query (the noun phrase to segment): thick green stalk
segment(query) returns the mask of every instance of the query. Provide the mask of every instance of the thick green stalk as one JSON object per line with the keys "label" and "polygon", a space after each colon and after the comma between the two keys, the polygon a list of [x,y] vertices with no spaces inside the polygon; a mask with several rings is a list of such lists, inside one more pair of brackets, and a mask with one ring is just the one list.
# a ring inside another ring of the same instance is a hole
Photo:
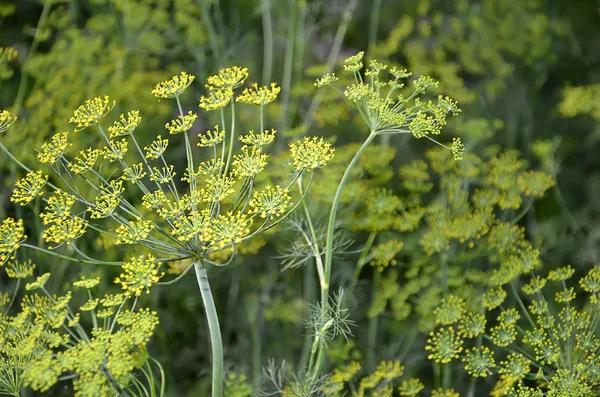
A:
{"label": "thick green stalk", "polygon": [[194,262],[194,267],[199,288],[201,293],[209,329],[212,357],[212,397],[223,397],[223,349],[219,321],[215,305],[209,283],[206,270],[202,263],[198,260]]}

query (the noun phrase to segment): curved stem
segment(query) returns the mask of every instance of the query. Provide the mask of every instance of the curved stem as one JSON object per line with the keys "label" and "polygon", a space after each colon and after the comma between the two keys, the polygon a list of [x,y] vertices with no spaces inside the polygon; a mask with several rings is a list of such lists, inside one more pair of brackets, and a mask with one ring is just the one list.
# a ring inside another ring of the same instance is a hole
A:
{"label": "curved stem", "polygon": [[[336,217],[341,197],[342,192],[350,176],[352,170],[358,161],[364,151],[378,134],[374,131],[371,132],[360,148],[356,153],[349,164],[344,173],[336,191],[330,211],[327,228],[324,272],[325,270],[325,279],[321,287],[321,309],[327,312],[329,301],[329,287],[331,275],[333,255],[333,241]],[[324,349],[320,349],[318,359],[313,372],[313,376],[317,376],[323,363],[324,357]]]}
{"label": "curved stem", "polygon": [[212,397],[223,397],[223,349],[221,336],[218,316],[209,283],[206,270],[201,261],[198,260],[194,262],[194,267],[199,288],[202,296],[204,307],[209,329],[212,357]]}
{"label": "curved stem", "polygon": [[93,260],[85,260],[77,258],[67,256],[59,254],[50,250],[49,250],[32,245],[25,243],[20,244],[20,248],[28,248],[42,252],[49,255],[53,256],[70,261],[79,263],[88,264],[100,265],[117,266],[121,266],[124,262],[104,262]]}

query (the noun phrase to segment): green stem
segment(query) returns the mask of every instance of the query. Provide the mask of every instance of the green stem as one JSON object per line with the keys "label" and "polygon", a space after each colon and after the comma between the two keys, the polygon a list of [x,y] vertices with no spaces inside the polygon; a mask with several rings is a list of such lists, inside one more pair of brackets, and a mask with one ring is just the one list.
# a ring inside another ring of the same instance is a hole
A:
{"label": "green stem", "polygon": [[286,43],[286,48],[284,60],[282,84],[281,103],[281,117],[279,130],[283,133],[286,129],[288,118],[288,108],[290,97],[292,79],[293,65],[294,51],[296,30],[297,22],[298,0],[293,1],[290,18],[291,19],[291,23],[288,28],[288,33]]}
{"label": "green stem", "polygon": [[[376,315],[368,319],[367,340],[367,367],[370,371],[375,369],[377,337],[378,325],[378,316]],[[373,272],[371,285],[373,289],[371,298],[372,302],[376,299],[376,295],[377,295],[381,277],[381,272],[375,269]]]}
{"label": "green stem", "polygon": [[269,0],[261,0],[261,9],[263,29],[263,68],[262,81],[263,85],[269,84],[271,77],[273,61],[273,34]]}
{"label": "green stem", "polygon": [[231,124],[230,137],[229,148],[227,157],[227,161],[225,167],[224,174],[222,175],[226,176],[228,172],[232,157],[234,142],[235,134],[234,129],[235,131],[235,101],[233,100],[229,103],[231,103]]}
{"label": "green stem", "polygon": [[[331,274],[333,257],[333,241],[336,217],[343,189],[348,181],[352,170],[358,161],[364,151],[378,134],[374,131],[371,132],[363,144],[354,156],[345,171],[339,184],[333,200],[328,220],[326,240],[325,265],[324,263],[325,279],[321,287],[321,306],[322,310],[327,311],[329,302],[328,299]],[[319,349],[319,356],[313,374],[318,375],[324,359],[324,349]]]}
{"label": "green stem", "polygon": [[124,262],[107,262],[84,260],[80,259],[59,254],[55,252],[42,248],[32,245],[25,243],[20,244],[20,248],[28,248],[45,253],[46,254],[63,259],[74,262],[86,264],[102,265],[113,266],[121,266]]}
{"label": "green stem", "polygon": [[199,288],[203,299],[204,307],[209,329],[212,355],[212,397],[223,397],[223,349],[221,336],[218,316],[209,283],[206,270],[200,260],[194,262],[194,267]]}
{"label": "green stem", "polygon": [[372,231],[369,235],[362,252],[358,260],[353,274],[353,278],[351,288],[354,288],[358,280],[361,271],[364,266],[367,262],[367,258],[370,250],[378,232]]}
{"label": "green stem", "polygon": [[[52,1],[45,1],[40,18],[36,27],[32,43],[29,49],[26,60],[24,62],[25,65],[31,57],[36,51],[39,44],[40,32],[46,24],[49,14]],[[21,69],[21,77],[14,106],[14,110],[17,115],[20,110],[24,101],[25,93],[27,89],[28,81],[27,82],[28,74],[24,68]]]}

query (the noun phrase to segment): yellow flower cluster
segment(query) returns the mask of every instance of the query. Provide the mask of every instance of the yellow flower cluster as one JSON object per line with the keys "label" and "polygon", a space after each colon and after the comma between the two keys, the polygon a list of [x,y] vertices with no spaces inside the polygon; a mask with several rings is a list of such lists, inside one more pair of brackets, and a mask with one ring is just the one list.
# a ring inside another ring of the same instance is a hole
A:
{"label": "yellow flower cluster", "polygon": [[28,237],[24,233],[23,221],[21,220],[16,221],[12,218],[7,218],[0,225],[0,265],[2,265],[9,259],[11,259],[15,251],[20,247],[20,243]]}
{"label": "yellow flower cluster", "polygon": [[134,244],[148,237],[149,234],[154,228],[152,221],[143,219],[142,217],[137,217],[135,221],[131,222],[127,225],[120,225],[115,231],[118,237],[117,244]]}
{"label": "yellow flower cluster", "polygon": [[71,162],[67,164],[68,168],[74,173],[79,175],[89,171],[94,167],[98,158],[101,153],[100,149],[94,148],[88,148],[80,151],[78,156]]}
{"label": "yellow flower cluster", "polygon": [[208,96],[201,96],[200,99],[199,107],[204,109],[207,111],[212,111],[221,109],[225,107],[230,101],[233,96],[233,90],[227,87],[227,88],[216,89],[209,92]]}
{"label": "yellow flower cluster", "polygon": [[304,137],[304,139],[290,144],[290,154],[292,158],[291,165],[298,171],[302,171],[306,170],[311,172],[326,165],[333,158],[335,150],[330,143],[324,141],[323,138],[313,137],[312,138]]}
{"label": "yellow flower cluster", "polygon": [[107,217],[111,215],[120,203],[120,196],[124,189],[122,186],[122,180],[114,180],[100,186],[100,190],[92,206],[89,207],[92,219],[99,219]]}
{"label": "yellow flower cluster", "polygon": [[261,218],[278,217],[284,213],[291,204],[291,195],[290,197],[287,190],[278,185],[273,187],[268,184],[265,189],[255,192],[249,204],[252,213],[258,214]]}
{"label": "yellow flower cluster", "polygon": [[244,67],[237,66],[233,66],[219,70],[218,74],[210,76],[207,79],[208,84],[207,87],[211,88],[227,88],[234,89],[242,85],[248,76],[248,69]]}
{"label": "yellow flower cluster", "polygon": [[175,119],[165,125],[165,127],[169,132],[171,134],[177,134],[188,131],[193,125],[198,116],[198,115],[189,111],[187,115],[180,115]]}
{"label": "yellow flower cluster", "polygon": [[165,98],[165,99],[177,97],[182,94],[185,90],[194,80],[195,76],[182,71],[180,74],[172,77],[171,79],[163,81],[157,84],[152,91],[153,95],[158,98]]}
{"label": "yellow flower cluster", "polygon": [[59,223],[69,218],[71,214],[71,209],[76,199],[71,195],[59,189],[48,199],[46,207],[46,212],[42,213],[39,215],[44,225],[47,225],[53,223]]}
{"label": "yellow flower cluster", "polygon": [[10,114],[8,111],[4,110],[0,110],[0,133],[7,131],[11,126],[17,119],[17,117]]}
{"label": "yellow flower cluster", "polygon": [[232,174],[242,178],[245,177],[254,177],[258,174],[263,171],[267,163],[268,155],[262,153],[261,148],[250,148],[246,146],[242,146],[242,154],[238,154],[233,157],[232,168]]}
{"label": "yellow flower cluster", "polygon": [[45,185],[49,176],[43,175],[42,171],[30,171],[25,177],[18,180],[15,184],[10,200],[11,202],[18,203],[22,206],[26,205],[37,197],[41,197],[43,194],[42,189]]}
{"label": "yellow flower cluster", "polygon": [[129,297],[132,296],[140,296],[144,290],[149,294],[149,289],[153,284],[157,283],[164,274],[164,272],[159,272],[160,262],[156,262],[156,258],[149,254],[148,257],[143,257],[133,258],[129,261],[123,264],[121,268],[123,272],[114,280],[116,284],[121,284],[124,294]]}
{"label": "yellow flower cluster", "polygon": [[143,162],[137,164],[133,164],[129,167],[123,170],[123,180],[130,181],[132,184],[136,184],[140,180],[147,174],[144,170]]}
{"label": "yellow flower cluster", "polygon": [[76,124],[75,131],[79,131],[84,129],[91,125],[97,124],[107,113],[111,111],[115,104],[115,102],[110,100],[110,99],[108,96],[96,97],[85,101],[79,108],[75,110],[73,115],[69,120],[70,123]]}
{"label": "yellow flower cluster", "polygon": [[119,160],[123,160],[124,157],[128,150],[128,141],[124,138],[119,141],[111,140],[109,144],[102,149],[101,153],[104,159],[108,160],[112,162]]}
{"label": "yellow flower cluster", "polygon": [[198,134],[199,141],[197,145],[199,147],[210,147],[215,146],[223,141],[225,132],[221,129],[220,129],[219,125],[215,125],[214,130],[209,130],[204,134]]}
{"label": "yellow flower cluster", "polygon": [[58,244],[58,246],[64,244],[70,244],[70,241],[77,239],[82,236],[86,232],[88,224],[84,219],[75,216],[52,224],[52,225],[43,231],[42,235],[43,239],[48,243],[52,242]]}
{"label": "yellow flower cluster", "polygon": [[169,143],[168,139],[164,138],[164,140],[161,135],[158,135],[154,141],[149,146],[144,148],[146,157],[147,159],[151,160],[160,158],[167,148]]}
{"label": "yellow flower cluster", "polygon": [[9,278],[24,279],[32,276],[36,265],[29,259],[25,261],[16,261],[18,260],[9,261],[6,266],[6,273]]}
{"label": "yellow flower cluster", "polygon": [[220,250],[231,244],[236,245],[241,243],[243,237],[247,236],[250,232],[250,227],[252,223],[252,220],[247,218],[246,214],[229,212],[219,216],[209,230],[206,239],[210,242],[212,250]]}
{"label": "yellow flower cluster", "polygon": [[263,86],[259,87],[256,83],[250,88],[245,88],[243,92],[236,98],[236,102],[240,102],[259,106],[263,106],[275,100],[282,89],[275,83],[271,83],[270,86]]}
{"label": "yellow flower cluster", "polygon": [[254,130],[250,130],[248,134],[239,136],[239,140],[246,145],[259,148],[263,146],[267,145],[271,143],[275,140],[275,136],[277,131],[278,130],[273,129],[269,130],[264,130],[263,132],[255,133]]}
{"label": "yellow flower cluster", "polygon": [[46,164],[53,165],[65,152],[72,144],[67,141],[67,139],[69,132],[62,132],[56,134],[52,136],[51,141],[43,143],[40,150],[37,154],[38,160]]}
{"label": "yellow flower cluster", "polygon": [[108,128],[110,139],[117,137],[132,134],[137,127],[141,121],[141,118],[139,110],[133,110],[129,112],[128,111],[127,115],[121,114],[118,120],[113,123],[113,125]]}

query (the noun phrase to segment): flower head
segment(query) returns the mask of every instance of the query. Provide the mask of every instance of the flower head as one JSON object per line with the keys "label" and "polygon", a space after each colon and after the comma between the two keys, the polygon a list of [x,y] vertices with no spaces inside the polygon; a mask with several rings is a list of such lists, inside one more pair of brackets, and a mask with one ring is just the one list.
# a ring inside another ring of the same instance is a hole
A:
{"label": "flower head", "polygon": [[21,220],[16,221],[12,218],[7,218],[0,225],[0,264],[4,264],[7,260],[11,258],[16,250],[20,247],[20,243],[28,237],[24,233],[23,221]]}
{"label": "flower head", "polygon": [[14,260],[7,263],[6,269],[6,273],[9,278],[24,279],[32,276],[36,265],[29,259],[25,261],[20,261]]}
{"label": "flower head", "polygon": [[75,201],[75,197],[61,190],[57,190],[48,200],[45,210],[46,212],[40,214],[40,218],[42,219],[44,225],[47,225],[51,223],[59,223],[69,218],[71,214],[71,209]]}
{"label": "flower head", "polygon": [[52,136],[51,141],[43,143],[37,155],[38,160],[43,163],[52,165],[59,159],[72,144],[67,141],[67,139],[69,132],[61,132],[63,133],[58,133]]}
{"label": "flower head", "polygon": [[201,96],[199,106],[207,111],[212,111],[224,108],[230,101],[233,96],[233,90],[230,88],[222,88],[210,91],[208,96]]}
{"label": "flower head", "polygon": [[0,110],[0,133],[7,131],[11,126],[17,119],[17,117],[10,114],[8,111],[4,110]]}
{"label": "flower head", "polygon": [[159,134],[156,139],[149,146],[144,148],[146,157],[149,160],[157,159],[160,158],[167,148],[169,143],[168,139],[163,139]]}
{"label": "flower head", "polygon": [[250,226],[252,223],[245,214],[229,212],[218,217],[210,231],[209,240],[213,249],[218,250],[222,249],[231,244],[239,244],[242,242],[242,238],[250,233]]}
{"label": "flower head", "polygon": [[277,217],[283,214],[287,208],[291,205],[291,198],[288,193],[288,190],[281,187],[282,186],[277,185],[273,187],[269,185],[261,191],[258,191],[254,193],[252,198],[249,203],[252,213],[259,214],[260,218],[265,218],[275,216]]}
{"label": "flower head", "polygon": [[26,205],[34,199],[43,195],[42,189],[45,185],[49,177],[44,175],[43,176],[42,171],[30,171],[25,177],[18,180],[15,184],[10,200],[11,202],[18,203],[22,206]]}
{"label": "flower head", "polygon": [[98,158],[101,153],[101,150],[96,148],[88,148],[80,151],[78,156],[71,162],[67,164],[68,168],[75,174],[82,174],[92,169],[96,163]]}
{"label": "flower head", "polygon": [[292,158],[291,165],[298,171],[304,171],[302,170],[312,171],[323,167],[333,158],[335,150],[330,143],[324,141],[323,138],[313,137],[312,138],[304,137],[304,139],[290,144],[290,153]]}
{"label": "flower head", "polygon": [[141,117],[139,114],[139,110],[133,110],[129,112],[128,111],[127,116],[121,113],[119,120],[115,121],[113,125],[108,128],[110,139],[117,137],[132,134],[141,121]]}
{"label": "flower head", "polygon": [[259,87],[255,82],[251,88],[247,88],[236,98],[236,102],[239,102],[251,104],[259,106],[263,106],[275,100],[281,88],[276,86],[276,83],[271,83],[270,86],[263,86]]}
{"label": "flower head", "polygon": [[185,90],[194,80],[195,76],[182,71],[180,74],[172,77],[171,79],[163,81],[157,84],[152,91],[153,95],[158,98],[173,98],[178,96],[182,94]]}
{"label": "flower head", "polygon": [[79,131],[84,129],[91,125],[96,124],[109,112],[111,111],[115,104],[114,100],[112,103],[107,95],[102,97],[96,97],[85,101],[84,104],[75,110],[73,115],[69,120],[70,123],[76,124],[75,131]]}
{"label": "flower head", "polygon": [[425,349],[431,352],[428,356],[428,359],[433,360],[438,363],[448,363],[453,359],[458,358],[463,349],[463,339],[456,333],[452,327],[440,328],[437,332],[430,332]]}
{"label": "flower head", "polygon": [[194,122],[198,116],[198,115],[189,111],[187,115],[180,115],[175,119],[165,125],[165,128],[168,130],[170,134],[178,134],[187,131],[192,128]]}
{"label": "flower head", "polygon": [[223,141],[224,137],[225,131],[220,129],[219,125],[215,125],[214,130],[209,130],[204,134],[197,134],[200,141],[196,146],[203,147],[211,147],[216,145]]}
{"label": "flower head", "polygon": [[248,69],[238,66],[235,66],[222,69],[216,75],[210,76],[207,79],[209,88],[225,88],[234,89],[242,85],[248,76]]}
{"label": "flower head", "polygon": [[123,290],[126,296],[140,296],[144,290],[149,294],[149,289],[153,284],[157,283],[164,273],[159,272],[160,262],[156,262],[156,258],[149,254],[148,257],[144,257],[132,258],[121,266],[122,272],[114,281],[118,284],[121,284]]}

